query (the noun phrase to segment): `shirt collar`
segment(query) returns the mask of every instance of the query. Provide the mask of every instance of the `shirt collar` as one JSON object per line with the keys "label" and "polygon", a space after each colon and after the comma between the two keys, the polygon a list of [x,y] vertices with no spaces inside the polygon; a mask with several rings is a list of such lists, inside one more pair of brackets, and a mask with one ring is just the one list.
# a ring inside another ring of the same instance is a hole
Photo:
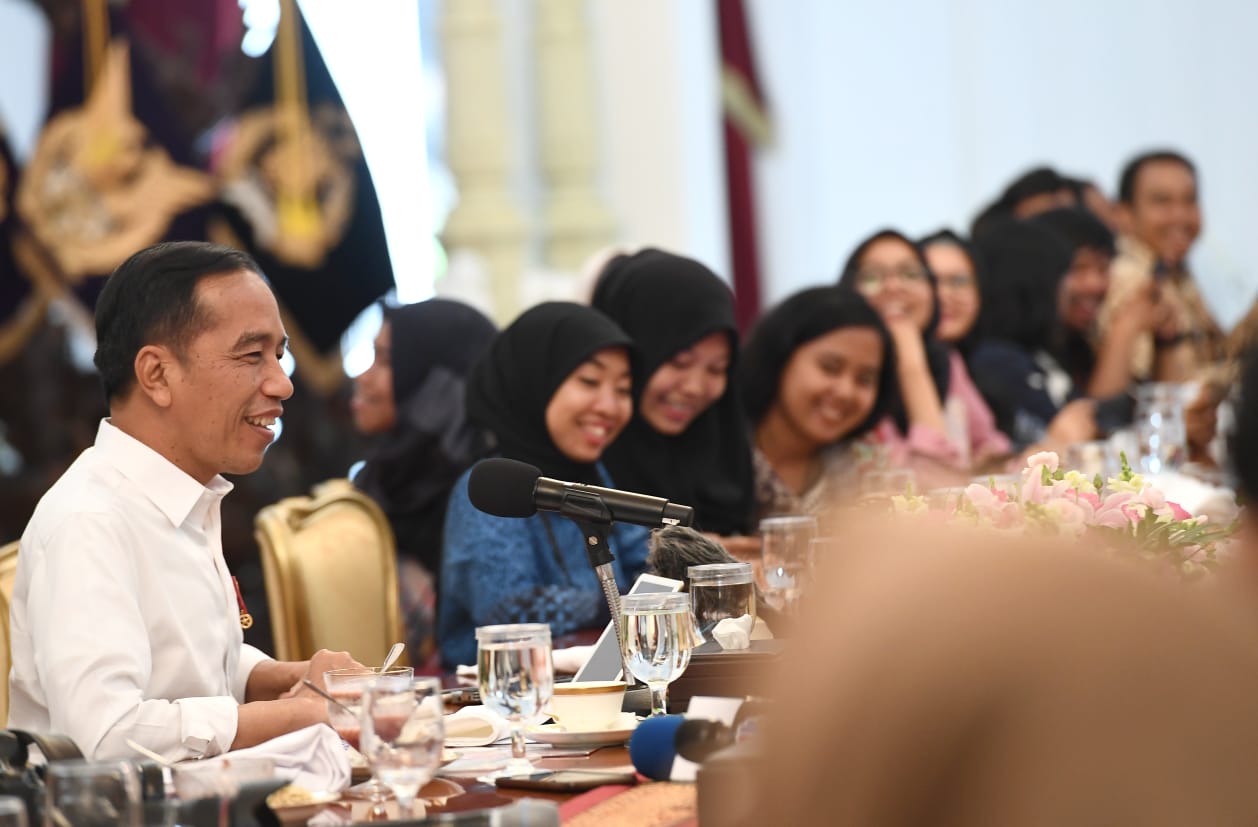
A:
{"label": "shirt collar", "polygon": [[213,502],[221,500],[234,486],[217,474],[206,486],[201,484],[150,447],[116,427],[107,419],[101,419],[94,447],[99,456],[134,483],[147,498],[176,526],[182,525],[196,510],[204,513]]}

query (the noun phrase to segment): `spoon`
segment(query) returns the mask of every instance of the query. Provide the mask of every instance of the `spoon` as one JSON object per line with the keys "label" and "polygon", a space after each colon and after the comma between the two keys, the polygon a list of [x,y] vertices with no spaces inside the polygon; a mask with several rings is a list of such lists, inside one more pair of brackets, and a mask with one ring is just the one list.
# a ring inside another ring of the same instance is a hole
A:
{"label": "spoon", "polygon": [[356,719],[358,718],[358,713],[350,708],[306,677],[302,682],[305,686],[324,698],[337,706]]}
{"label": "spoon", "polygon": [[149,759],[154,761],[163,766],[169,767],[174,766],[162,756],[154,751],[147,748],[131,739],[126,739],[125,742],[128,746],[138,753]]}
{"label": "spoon", "polygon": [[389,668],[393,666],[400,656],[405,648],[404,642],[397,642],[391,648],[388,653],[380,670],[381,674],[387,672]]}

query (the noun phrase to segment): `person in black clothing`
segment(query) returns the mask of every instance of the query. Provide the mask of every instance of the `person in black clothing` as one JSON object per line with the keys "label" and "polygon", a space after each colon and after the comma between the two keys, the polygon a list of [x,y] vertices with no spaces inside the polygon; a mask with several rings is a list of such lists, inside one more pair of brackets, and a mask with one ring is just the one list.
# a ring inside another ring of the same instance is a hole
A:
{"label": "person in black clothing", "polygon": [[750,440],[733,379],[738,359],[738,337],[731,290],[712,271],[697,261],[656,249],[647,249],[609,261],[596,286],[591,305],[614,320],[633,338],[641,357],[635,369],[635,412],[623,434],[606,450],[604,462],[619,487],[664,498],[695,507],[695,528],[717,535],[733,552],[753,553],[759,549],[757,538],[736,536],[754,534],[754,496]]}
{"label": "person in black clothing", "polygon": [[486,431],[469,423],[464,411],[465,381],[469,369],[497,332],[492,322],[473,307],[451,300],[435,299],[384,310],[385,319],[375,342],[375,359],[371,367],[356,378],[352,409],[356,428],[362,433],[377,436],[377,443],[353,482],[380,505],[394,532],[398,552],[400,596],[412,662],[418,666],[431,656],[435,643],[436,584],[440,577],[442,536],[448,496],[456,479],[491,447]]}

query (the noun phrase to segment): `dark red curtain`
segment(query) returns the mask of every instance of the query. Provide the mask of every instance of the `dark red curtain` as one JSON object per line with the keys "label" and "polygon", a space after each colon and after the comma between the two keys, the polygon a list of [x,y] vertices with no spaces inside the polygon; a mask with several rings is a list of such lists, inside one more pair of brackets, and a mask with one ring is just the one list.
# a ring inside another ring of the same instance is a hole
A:
{"label": "dark red curtain", "polygon": [[754,149],[769,140],[769,126],[764,99],[756,70],[747,13],[743,0],[716,0],[722,68],[723,131],[727,182],[727,205],[730,251],[737,318],[740,328],[745,331],[758,316],[760,309],[760,270],[753,160]]}

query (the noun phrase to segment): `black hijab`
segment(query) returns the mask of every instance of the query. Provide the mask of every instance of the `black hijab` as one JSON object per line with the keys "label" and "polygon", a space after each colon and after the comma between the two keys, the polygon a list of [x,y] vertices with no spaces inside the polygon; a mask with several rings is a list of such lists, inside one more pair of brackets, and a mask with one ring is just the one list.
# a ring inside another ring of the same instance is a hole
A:
{"label": "black hijab", "polygon": [[431,573],[438,574],[447,495],[461,473],[488,450],[488,435],[468,422],[463,404],[465,379],[472,362],[482,353],[497,330],[490,320],[468,305],[443,299],[432,300],[384,310],[385,321],[390,325],[393,395],[398,417],[393,430],[382,437],[354,481],[357,487],[381,505],[393,528],[400,553],[415,556]]}
{"label": "black hijab", "polygon": [[625,431],[608,449],[604,460],[618,487],[662,497],[694,507],[698,529],[724,535],[748,533],[754,513],[754,487],[750,443],[735,384],[738,342],[732,294],[724,282],[700,262],[652,248],[611,260],[597,284],[591,304],[617,322],[634,340],[641,358],[634,375],[635,397],[638,401],[655,371],[681,351],[714,332],[727,334],[731,357],[725,392],[676,437],[662,434],[640,415],[640,404]]}
{"label": "black hijab", "polygon": [[766,313],[751,330],[746,343],[740,368],[740,384],[744,408],[750,421],[758,426],[779,396],[783,372],[795,351],[805,344],[835,330],[850,327],[869,327],[877,331],[883,344],[884,355],[875,404],[866,420],[844,437],[844,441],[859,437],[874,427],[893,407],[898,399],[894,345],[889,332],[878,313],[860,293],[845,287],[825,286],[807,289],[792,295]]}
{"label": "black hijab", "polygon": [[[857,277],[863,256],[874,243],[886,239],[896,239],[907,245],[928,277],[931,292],[932,310],[927,326],[922,332],[925,353],[930,373],[941,403],[945,402],[948,392],[951,366],[949,357],[950,347],[934,338],[939,320],[939,306],[937,281],[919,247],[903,234],[893,229],[885,229],[877,232],[861,243],[848,258],[840,274],[839,285],[854,290],[858,290]],[[907,415],[902,403],[901,396],[897,391],[895,395],[895,406],[891,412],[901,432],[907,434],[909,427]]]}
{"label": "black hijab", "polygon": [[568,302],[546,302],[528,309],[494,338],[487,351],[472,369],[467,386],[467,412],[470,420],[490,430],[496,438],[500,455],[535,465],[548,477],[591,484],[602,484],[594,464],[579,463],[564,455],[553,442],[545,422],[545,412],[556,391],[576,368],[598,351],[610,347],[625,347],[633,358],[632,342],[622,329],[596,309]]}

